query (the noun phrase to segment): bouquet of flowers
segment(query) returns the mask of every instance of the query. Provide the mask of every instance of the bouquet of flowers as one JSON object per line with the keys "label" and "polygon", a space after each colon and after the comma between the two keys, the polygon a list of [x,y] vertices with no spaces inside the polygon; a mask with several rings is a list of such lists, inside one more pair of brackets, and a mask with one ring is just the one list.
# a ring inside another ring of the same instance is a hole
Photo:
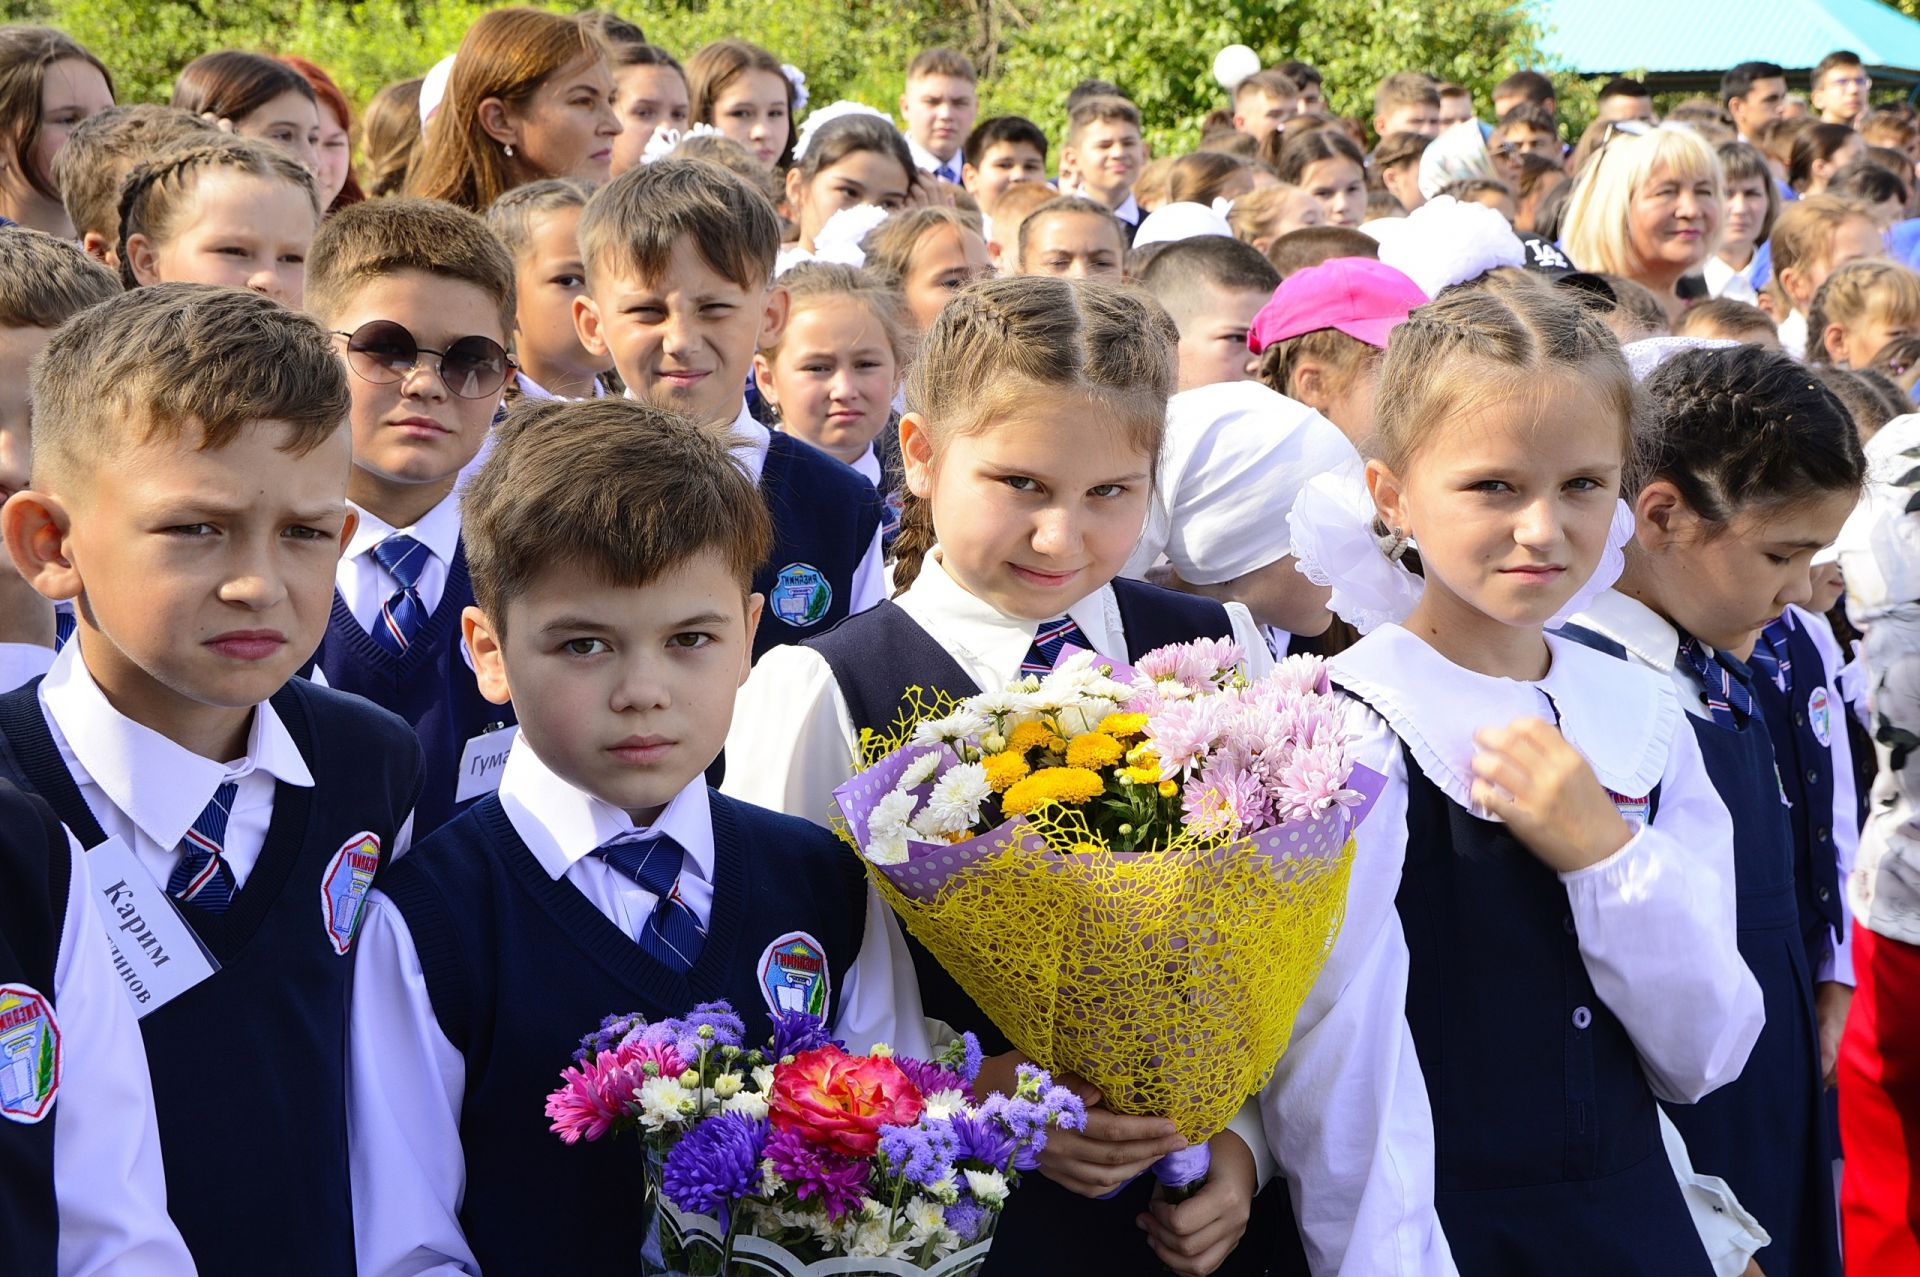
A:
{"label": "bouquet of flowers", "polygon": [[1086,1114],[1078,1099],[1038,1068],[1022,1067],[1014,1094],[974,1097],[981,1049],[969,1034],[928,1062],[893,1056],[883,1045],[857,1057],[829,1038],[820,1018],[804,1012],[774,1012],[772,1040],[761,1050],[744,1047],[744,1024],[725,1001],[698,1005],[687,1017],[649,1023],[637,1015],[612,1016],[585,1039],[546,1105],[553,1131],[569,1144],[630,1129],[646,1147],[652,1223],[641,1254],[643,1272],[681,1276],[752,1273],[773,1277],[850,1272],[965,1277],[983,1263],[1000,1210],[1023,1172],[1035,1168],[1051,1127],[1083,1128]]}
{"label": "bouquet of flowers", "polygon": [[1167,1186],[1191,1185],[1205,1174],[1204,1144],[1269,1077],[1343,920],[1353,832],[1379,791],[1382,778],[1350,761],[1346,712],[1317,657],[1293,656],[1257,682],[1243,676],[1237,646],[1209,640],[1154,650],[1134,668],[1084,652],[1066,653],[1051,673],[955,703],[911,694],[891,739],[864,739],[866,769],[835,791],[847,835],[904,924],[1022,1052],[1055,1072],[1072,1071],[1095,1084],[1115,1111],[1167,1116],[1196,1147],[1155,1169]]}

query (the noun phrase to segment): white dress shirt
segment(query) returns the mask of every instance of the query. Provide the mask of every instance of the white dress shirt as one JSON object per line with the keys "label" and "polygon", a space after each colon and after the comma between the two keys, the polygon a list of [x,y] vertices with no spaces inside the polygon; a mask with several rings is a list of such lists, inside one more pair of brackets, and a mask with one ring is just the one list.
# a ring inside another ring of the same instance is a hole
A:
{"label": "white dress shirt", "polygon": [[1710,255],[1703,264],[1703,276],[1710,296],[1758,305],[1760,295],[1751,281],[1752,272],[1759,259],[1756,252],[1744,267],[1736,269],[1728,265],[1716,254]]}
{"label": "white dress shirt", "polygon": [[593,394],[589,396],[569,397],[560,396],[540,385],[525,370],[516,370],[515,376],[520,395],[524,399],[538,401],[552,401],[556,400],[574,402],[605,397],[607,391],[604,384],[597,376],[593,380]]}
{"label": "white dress shirt", "polygon": [[1130,192],[1123,203],[1112,211],[1115,216],[1132,228],[1137,228],[1143,218],[1143,214],[1134,195]]}
{"label": "white dress shirt", "polygon": [[1797,309],[1777,325],[1779,338],[1783,351],[1797,359],[1806,358],[1809,336],[1807,317]]}
{"label": "white dress shirt", "polygon": [[30,643],[0,643],[0,693],[14,690],[47,673],[52,665],[57,652],[51,647]]}
{"label": "white dress shirt", "polygon": [[457,491],[444,498],[411,526],[398,529],[356,504],[358,523],[338,566],[336,580],[339,593],[359,625],[371,634],[386,602],[399,587],[398,582],[375,559],[371,551],[388,537],[400,532],[412,537],[428,549],[430,555],[414,587],[427,614],[432,616],[443,595],[460,536],[460,516]]}
{"label": "white dress shirt", "polygon": [[92,902],[88,858],[69,834],[72,868],[51,995],[65,1044],[60,1091],[49,1119],[54,1121],[54,1181],[59,1229],[56,1271],[63,1277],[191,1277],[195,1265],[167,1212],[165,1179],[145,1050],[134,1010],[113,967],[110,946]]}
{"label": "white dress shirt", "polygon": [[[466,1179],[458,1129],[466,1079],[464,1061],[435,1018],[416,947],[400,912],[377,887],[369,896],[363,916],[351,1008],[349,1056],[349,1133],[358,1267],[365,1277],[478,1272],[458,1220]],[[625,812],[577,789],[551,771],[522,737],[514,743],[497,793],[505,814],[538,863],[552,878],[569,882],[610,921],[636,940],[658,898],[590,852],[636,825]],[[883,1040],[901,1053],[923,1059],[930,1053],[912,960],[890,910],[870,886],[861,951],[847,970],[831,1032],[857,1050]],[[711,914],[715,854],[709,798],[703,779],[697,778],[670,801],[650,828],[671,836],[685,853],[679,887],[680,897],[704,927]]]}
{"label": "white dress shirt", "polygon": [[875,448],[870,443],[864,453],[852,463],[852,468],[875,487],[877,491],[882,489],[884,478],[883,470]]}
{"label": "white dress shirt", "polygon": [[221,852],[240,889],[259,859],[271,819],[276,781],[309,789],[315,782],[303,757],[269,702],[255,706],[244,755],[226,763],[203,757],[115,710],[90,675],[75,641],[62,650],[38,690],[38,698],[62,760],[105,835],[121,837],[162,888],[179,862],[178,845],[223,782],[237,785]]}
{"label": "white dress shirt", "polygon": [[961,185],[963,157],[961,150],[957,150],[945,160],[940,159],[902,129],[902,135],[907,144],[916,168],[923,172],[933,174],[955,185]]}
{"label": "white dress shirt", "polygon": [[[880,529],[876,529],[873,539],[855,572],[849,587],[848,615],[856,614],[871,608],[887,596],[887,576]],[[733,439],[732,455],[756,486],[761,483],[770,446],[771,432],[754,418],[744,403],[731,428]]]}

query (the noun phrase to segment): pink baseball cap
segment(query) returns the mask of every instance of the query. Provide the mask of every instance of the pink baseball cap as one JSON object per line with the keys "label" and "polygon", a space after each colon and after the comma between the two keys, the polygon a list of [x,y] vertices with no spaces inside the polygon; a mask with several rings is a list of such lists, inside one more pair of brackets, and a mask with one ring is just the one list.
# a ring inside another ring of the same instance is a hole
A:
{"label": "pink baseball cap", "polygon": [[1333,328],[1370,345],[1386,348],[1390,331],[1408,318],[1409,311],[1431,300],[1406,274],[1370,258],[1334,258],[1288,276],[1257,315],[1249,332],[1249,351],[1258,355],[1269,345],[1320,329]]}

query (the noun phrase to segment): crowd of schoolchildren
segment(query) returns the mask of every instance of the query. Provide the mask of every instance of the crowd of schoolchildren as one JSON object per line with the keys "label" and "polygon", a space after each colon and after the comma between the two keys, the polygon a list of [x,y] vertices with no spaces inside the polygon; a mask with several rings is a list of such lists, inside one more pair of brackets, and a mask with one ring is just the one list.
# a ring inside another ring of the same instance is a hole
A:
{"label": "crowd of schoolchildren", "polygon": [[0,1268],[12,1274],[547,1274],[633,1267],[643,1198],[637,1147],[554,1140],[540,1105],[580,1031],[613,1010],[664,1016],[722,997],[766,1027],[765,955],[805,937],[835,1037],[914,1053],[970,1029],[1003,1083],[1023,1057],[894,918],[830,825],[864,730],[892,724],[908,691],[997,692],[1074,645],[1122,659],[1200,636],[1236,641],[1255,675],[1294,652],[1329,657],[1360,760],[1387,778],[1358,842],[1342,927],[1271,1080],[1213,1140],[1205,1189],[1173,1203],[1141,1172],[1184,1142],[1168,1120],[1110,1111],[1089,1087],[1086,1130],[1058,1133],[1001,1220],[988,1273],[1838,1275],[1920,1273],[1920,790],[1904,769],[1920,742],[1920,273],[1920,115],[1882,104],[1853,54],[1820,60],[1804,100],[1781,66],[1748,62],[1659,120],[1644,84],[1613,80],[1583,134],[1567,134],[1547,77],[1520,70],[1484,99],[1411,70],[1379,83],[1370,122],[1330,115],[1316,68],[1222,53],[1223,104],[1191,153],[1148,157],[1140,107],[1113,83],[1074,86],[1063,135],[984,109],[973,65],[944,48],[914,58],[896,109],[806,103],[803,75],[743,39],[672,53],[622,18],[499,8],[476,21],[453,56],[354,111],[320,65],[226,49],[182,68],[169,106],[114,104],[112,68],[56,30],[0,26],[0,1118]]}

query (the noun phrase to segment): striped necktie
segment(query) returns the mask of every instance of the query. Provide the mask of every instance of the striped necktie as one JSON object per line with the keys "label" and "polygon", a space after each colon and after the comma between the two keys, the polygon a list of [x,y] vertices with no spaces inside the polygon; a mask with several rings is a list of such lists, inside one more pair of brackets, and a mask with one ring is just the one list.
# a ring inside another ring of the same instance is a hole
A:
{"label": "striped necktie", "polygon": [[234,875],[222,852],[231,809],[237,790],[236,782],[226,782],[221,785],[178,845],[180,857],[166,885],[167,894],[177,900],[195,905],[214,913],[225,913],[237,889]]}
{"label": "striped necktie", "polygon": [[1792,664],[1789,636],[1789,623],[1784,615],[1763,630],[1748,661],[1753,670],[1770,678],[1776,687],[1784,693],[1790,689]]}
{"label": "striped necktie", "polygon": [[607,865],[637,883],[656,898],[656,904],[642,928],[637,941],[649,956],[677,974],[690,970],[698,958],[706,936],[690,908],[679,898],[677,887],[684,860],[684,850],[672,839],[662,834],[635,832],[624,834],[595,849],[591,854],[602,858]]}
{"label": "striped necktie", "polygon": [[1684,635],[1678,651],[1679,660],[1701,684],[1704,702],[1714,723],[1719,726],[1738,730],[1755,714],[1748,672],[1738,668],[1724,655],[1711,652],[1691,635]]}
{"label": "striped necktie", "polygon": [[396,533],[376,544],[371,551],[372,558],[396,581],[398,587],[382,606],[370,636],[391,654],[399,657],[404,654],[427,620],[427,612],[416,587],[432,553],[422,543],[407,535]]}
{"label": "striped necktie", "polygon": [[1020,668],[1020,675],[1044,675],[1053,669],[1063,648],[1069,644],[1090,651],[1093,645],[1075,623],[1065,615],[1042,624],[1038,629],[1028,653]]}

